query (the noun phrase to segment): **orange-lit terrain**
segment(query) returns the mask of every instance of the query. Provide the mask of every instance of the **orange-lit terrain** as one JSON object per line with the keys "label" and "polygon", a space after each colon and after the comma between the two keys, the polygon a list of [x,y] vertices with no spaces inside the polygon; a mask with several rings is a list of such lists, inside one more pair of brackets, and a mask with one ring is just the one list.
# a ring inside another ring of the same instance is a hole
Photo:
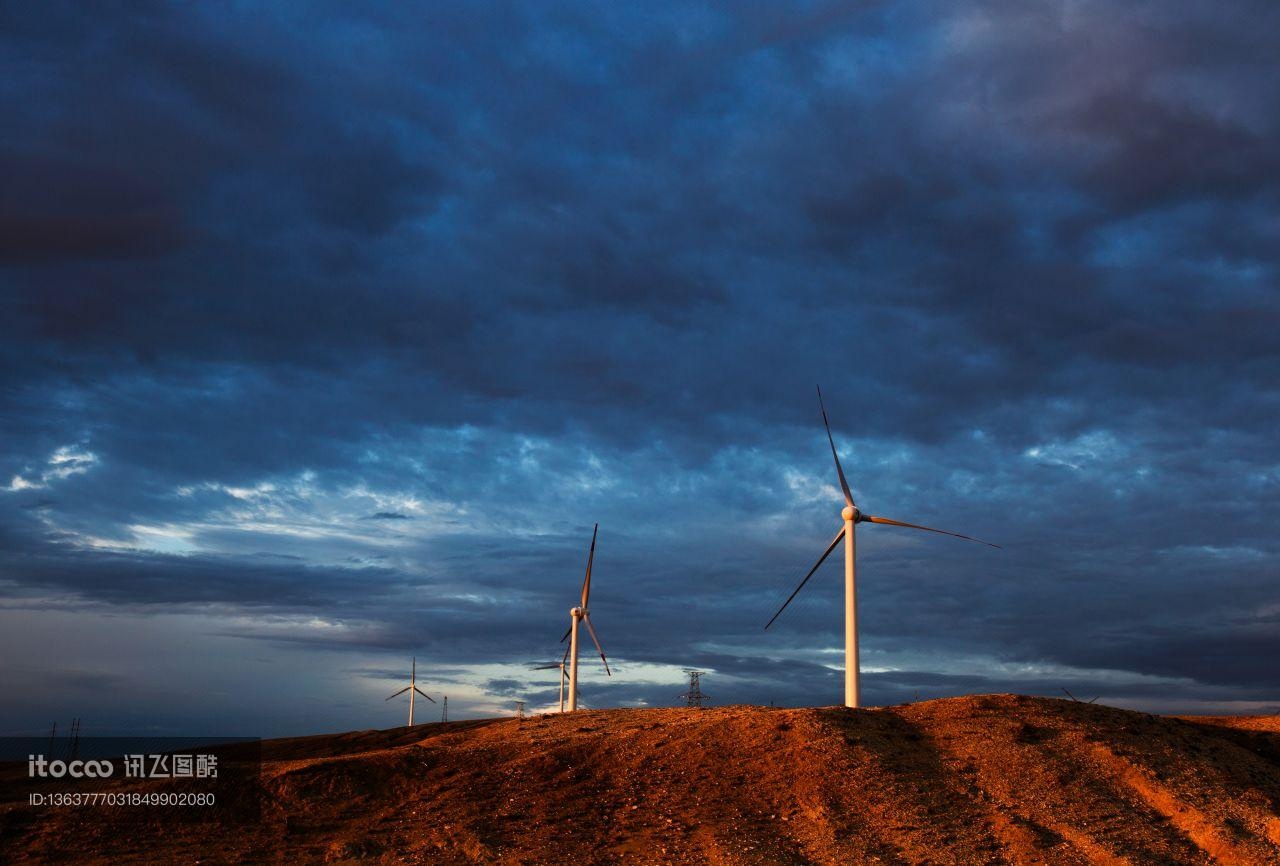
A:
{"label": "orange-lit terrain", "polygon": [[12,862],[565,863],[1278,863],[1280,855],[1280,718],[1162,718],[1156,716],[1061,700],[993,694],[870,710],[757,708],[610,710],[555,716],[421,725],[416,728],[271,741],[264,745],[266,805],[262,824],[233,831],[159,821],[122,828],[68,811],[28,823],[9,805],[0,816],[0,851]]}

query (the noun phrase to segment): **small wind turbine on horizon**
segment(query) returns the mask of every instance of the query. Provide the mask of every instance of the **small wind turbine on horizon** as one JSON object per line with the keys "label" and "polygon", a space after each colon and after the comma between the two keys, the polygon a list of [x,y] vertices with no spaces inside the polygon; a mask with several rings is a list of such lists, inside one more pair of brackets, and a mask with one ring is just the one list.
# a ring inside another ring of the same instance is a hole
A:
{"label": "small wind turbine on horizon", "polygon": [[409,703],[408,726],[414,726],[415,693],[425,698],[430,702],[435,703],[434,699],[419,689],[416,685],[416,655],[413,659],[411,667],[411,679],[410,684],[385,699],[385,701],[389,701],[408,691],[410,699]]}
{"label": "small wind turbine on horizon", "polygon": [[590,620],[588,605],[594,553],[598,531],[598,522],[594,530],[579,605],[570,610],[571,624],[560,642],[571,639],[566,655],[569,666],[568,693],[568,711],[575,711],[577,707],[578,651],[578,631],[580,622],[585,622],[587,628],[604,664],[607,675],[611,676],[611,671],[604,653]]}
{"label": "small wind turbine on horizon", "polygon": [[565,685],[568,675],[566,669],[569,650],[568,647],[561,662],[534,666],[532,670],[545,670],[558,669],[560,674],[559,679],[559,712],[563,713],[565,709]]}
{"label": "small wind turbine on horizon", "polygon": [[910,528],[947,535],[997,548],[1001,546],[958,533],[866,514],[856,506],[836,451],[819,386],[818,395],[822,415],[845,503],[841,513],[844,526],[800,583],[765,626],[766,630],[772,625],[840,542],[844,540],[845,569],[845,707],[858,708],[860,700],[859,651],[857,624],[855,526],[861,522],[866,522]]}

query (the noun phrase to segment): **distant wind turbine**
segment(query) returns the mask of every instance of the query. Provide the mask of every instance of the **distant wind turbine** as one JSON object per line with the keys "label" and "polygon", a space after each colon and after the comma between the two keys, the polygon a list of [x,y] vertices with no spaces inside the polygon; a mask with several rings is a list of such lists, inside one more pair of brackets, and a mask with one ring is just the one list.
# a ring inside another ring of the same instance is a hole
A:
{"label": "distant wind turbine", "polygon": [[561,643],[571,638],[567,656],[569,663],[569,678],[568,711],[575,711],[577,707],[578,651],[578,630],[580,621],[584,621],[605,667],[607,675],[611,676],[611,671],[604,653],[590,620],[588,605],[594,553],[598,531],[598,522],[594,529],[579,606],[570,609],[571,625],[561,639]]}
{"label": "distant wind turbine", "polygon": [[388,701],[408,691],[410,698],[409,705],[408,726],[413,727],[414,721],[415,693],[425,698],[430,702],[435,703],[434,699],[419,689],[416,685],[416,657],[414,657],[412,662],[411,671],[411,680],[409,685],[396,692],[384,700]]}
{"label": "distant wind turbine", "polygon": [[820,408],[843,495],[846,503],[841,513],[844,526],[786,601],[764,628],[768,629],[842,540],[844,540],[845,574],[845,706],[855,708],[859,706],[860,694],[855,567],[855,527],[861,521],[910,528],[948,535],[998,548],[998,545],[957,533],[866,514],[859,510],[855,504],[837,454],[819,386],[818,393]]}
{"label": "distant wind turbine", "polygon": [[565,709],[565,683],[568,677],[566,669],[569,650],[567,647],[565,654],[561,662],[534,666],[532,670],[545,670],[558,669],[559,673],[559,712],[563,713]]}

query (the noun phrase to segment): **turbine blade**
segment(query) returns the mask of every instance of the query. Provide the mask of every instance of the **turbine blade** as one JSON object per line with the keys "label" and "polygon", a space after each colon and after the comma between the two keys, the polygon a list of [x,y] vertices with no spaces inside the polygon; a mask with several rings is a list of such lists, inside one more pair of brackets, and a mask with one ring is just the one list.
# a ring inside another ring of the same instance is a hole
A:
{"label": "turbine blade", "polygon": [[965,535],[953,532],[875,516],[863,515],[863,520],[869,522],[917,529],[951,536],[975,542],[1002,550],[1001,546]]}
{"label": "turbine blade", "polygon": [[414,691],[419,695],[425,698],[432,703],[436,703],[433,698],[432,698],[420,689],[415,686]]}
{"label": "turbine blade", "polygon": [[569,629],[567,629],[565,634],[562,637],[559,642],[562,643],[567,640],[571,633],[572,629],[572,624]]}
{"label": "turbine blade", "polygon": [[564,654],[562,658],[562,665],[567,665],[571,648],[571,646],[566,646]]}
{"label": "turbine blade", "polygon": [[543,670],[556,669],[560,667],[558,663],[556,664],[543,665],[532,667],[533,670]]}
{"label": "turbine blade", "polygon": [[591,623],[589,613],[583,617],[589,632],[598,650],[606,669],[607,675],[611,676],[611,671],[603,650],[597,636]]}
{"label": "turbine blade", "polygon": [[838,474],[840,483],[847,505],[851,507],[855,505],[851,492],[844,474],[836,451],[822,397],[820,387],[817,387],[821,410],[826,431]]}
{"label": "turbine blade", "polygon": [[804,578],[766,625],[766,631],[786,608],[844,537],[845,531],[843,527],[835,538]]}
{"label": "turbine blade", "polygon": [[408,691],[410,687],[406,686],[406,687],[398,691],[384,700],[388,701]]}
{"label": "turbine blade", "polygon": [[581,597],[581,606],[586,609],[588,602],[595,545],[598,531],[598,522],[593,531],[593,536],[590,548],[589,556],[585,574]]}

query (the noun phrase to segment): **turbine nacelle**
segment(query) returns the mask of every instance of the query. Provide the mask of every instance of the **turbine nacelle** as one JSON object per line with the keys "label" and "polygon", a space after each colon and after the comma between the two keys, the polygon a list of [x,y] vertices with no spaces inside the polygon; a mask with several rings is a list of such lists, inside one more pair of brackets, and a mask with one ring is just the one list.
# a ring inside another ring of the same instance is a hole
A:
{"label": "turbine nacelle", "polygon": [[588,611],[585,607],[577,606],[570,609],[570,615],[574,618],[580,618],[588,615]]}
{"label": "turbine nacelle", "polygon": [[848,505],[842,509],[841,516],[844,521],[861,522],[865,520],[865,517],[856,506]]}

